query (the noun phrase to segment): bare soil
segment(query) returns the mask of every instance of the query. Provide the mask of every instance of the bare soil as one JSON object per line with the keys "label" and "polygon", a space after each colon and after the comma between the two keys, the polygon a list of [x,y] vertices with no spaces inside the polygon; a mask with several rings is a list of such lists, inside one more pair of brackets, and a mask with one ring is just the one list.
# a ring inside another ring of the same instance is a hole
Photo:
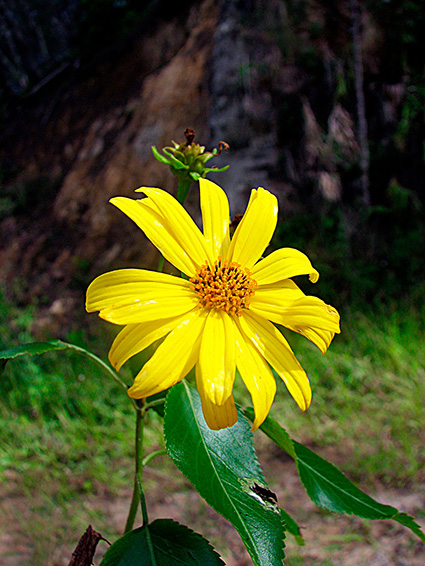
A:
{"label": "bare soil", "polygon": [[[392,521],[366,521],[353,517],[337,516],[319,509],[309,499],[299,481],[293,462],[262,449],[260,453],[260,460],[270,485],[278,496],[279,504],[289,512],[303,528],[305,546],[299,547],[289,534],[286,544],[287,566],[425,566],[425,545],[407,529]],[[146,473],[150,519],[171,517],[207,537],[220,554],[228,566],[253,566],[237,533],[229,523],[206,505],[185,479],[176,473],[172,474],[173,479],[164,485],[164,474],[158,459],[157,469],[153,468]],[[26,516],[28,505],[25,496],[12,490],[0,497],[0,553],[1,566],[41,565],[52,566],[67,566],[78,540],[71,540],[64,544],[65,537],[58,539],[57,547],[46,549],[46,557],[33,559],[33,547],[21,525],[29,523],[15,519]],[[397,489],[377,485],[372,495],[378,500],[416,517],[418,523],[425,528],[425,483],[418,483],[408,487]],[[86,503],[94,510],[101,510],[107,520],[109,531],[105,532],[94,523],[93,528],[100,531],[105,538],[114,540],[124,525],[131,495],[130,490],[115,497],[100,495],[91,499]],[[93,564],[98,565],[108,545],[101,541]],[[60,526],[65,518],[52,516],[51,520]]]}

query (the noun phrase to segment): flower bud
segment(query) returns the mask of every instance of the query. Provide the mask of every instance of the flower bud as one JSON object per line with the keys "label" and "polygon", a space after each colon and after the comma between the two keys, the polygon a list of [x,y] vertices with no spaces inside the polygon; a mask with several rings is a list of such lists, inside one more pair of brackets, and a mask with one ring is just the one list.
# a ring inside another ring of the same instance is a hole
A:
{"label": "flower bud", "polygon": [[205,147],[194,142],[195,134],[194,129],[188,128],[184,132],[186,139],[183,143],[178,144],[172,140],[173,147],[163,147],[163,156],[154,145],[152,149],[155,158],[160,162],[168,165],[172,173],[180,180],[184,182],[188,182],[197,181],[201,178],[205,178],[206,174],[210,172],[220,172],[228,169],[228,166],[220,168],[214,167],[206,167],[206,163],[215,156],[220,154],[223,149],[227,152],[229,147],[226,142],[220,141],[217,148],[215,148],[211,151],[205,151]]}

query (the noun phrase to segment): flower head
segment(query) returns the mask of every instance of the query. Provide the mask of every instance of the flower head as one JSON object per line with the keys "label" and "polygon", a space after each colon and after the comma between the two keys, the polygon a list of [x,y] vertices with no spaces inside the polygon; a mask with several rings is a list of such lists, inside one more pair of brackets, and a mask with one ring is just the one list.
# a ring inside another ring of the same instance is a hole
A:
{"label": "flower head", "polygon": [[205,147],[194,142],[195,134],[193,129],[187,128],[184,133],[186,138],[185,142],[179,144],[172,141],[173,146],[163,147],[163,156],[154,145],[152,149],[155,158],[160,162],[169,166],[173,174],[180,180],[186,182],[191,183],[205,177],[209,172],[221,172],[227,170],[229,166],[225,166],[221,168],[214,167],[207,167],[206,163],[215,156],[220,154],[223,148],[226,152],[229,146],[226,142],[219,142],[219,149],[215,148],[211,151],[205,151]]}
{"label": "flower head", "polygon": [[140,352],[160,338],[164,338],[152,357],[142,367],[129,391],[131,398],[144,398],[164,390],[181,380],[196,366],[196,380],[206,421],[210,428],[219,429],[234,425],[237,415],[232,390],[237,369],[251,395],[255,412],[254,429],[259,427],[268,414],[276,392],[276,384],[271,367],[278,374],[301,409],[306,411],[311,401],[311,388],[306,374],[294,355],[287,341],[275,325],[282,325],[305,336],[325,352],[335,333],[339,333],[339,316],[336,310],[316,297],[306,296],[290,277],[307,274],[312,282],[316,282],[319,276],[305,254],[290,248],[279,249],[262,258],[276,227],[278,206],[276,197],[263,188],[253,189],[247,208],[231,239],[228,198],[220,187],[206,179],[200,179],[200,197],[203,225],[202,233],[183,207],[169,193],[157,188],[139,188],[147,196],[140,201],[118,196],[110,201],[135,222],[169,262],[186,275],[188,279],[141,269],[124,269],[107,273],[94,280],[88,288],[86,308],[89,312],[98,311],[100,317],[119,325],[125,325],[114,341],[109,354],[112,365],[118,369],[132,356]]}

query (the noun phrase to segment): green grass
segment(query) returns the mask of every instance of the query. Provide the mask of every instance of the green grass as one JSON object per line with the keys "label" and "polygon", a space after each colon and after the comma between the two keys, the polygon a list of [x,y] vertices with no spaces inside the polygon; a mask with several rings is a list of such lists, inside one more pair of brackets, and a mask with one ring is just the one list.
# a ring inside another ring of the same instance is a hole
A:
{"label": "green grass", "polygon": [[[53,557],[64,544],[73,547],[90,522],[113,539],[122,531],[124,524],[111,531],[110,518],[97,508],[96,499],[108,500],[132,486],[134,470],[134,435],[135,413],[125,393],[91,361],[72,353],[52,353],[39,356],[24,356],[8,362],[0,381],[0,481],[9,497],[0,506],[0,531],[10,524],[19,530],[31,552],[28,564],[35,566],[45,564],[47,556]],[[0,349],[16,344],[34,341],[30,329],[34,316],[32,309],[18,309],[2,301],[0,313]],[[144,445],[148,452],[162,443],[160,421],[156,414],[148,414]],[[106,356],[108,346],[104,337],[94,339],[94,350]],[[68,341],[84,346],[82,332],[69,336]],[[27,564],[22,557],[19,564]]]}
{"label": "green grass", "polygon": [[[64,544],[76,541],[91,521],[108,538],[117,537],[120,527],[110,528],[110,517],[95,504],[96,497],[106,501],[132,485],[134,411],[124,393],[93,363],[73,353],[61,352],[9,361],[0,382],[0,478],[10,499],[21,498],[26,504],[10,505],[0,504],[0,525],[9,523],[19,527],[32,553],[28,564],[45,564],[46,556],[54,556]],[[425,332],[422,313],[405,307],[342,314],[342,335],[336,337],[325,356],[303,338],[293,333],[286,333],[295,353],[310,377],[314,394],[311,408],[301,414],[281,382],[271,413],[293,437],[313,447],[318,453],[328,457],[353,479],[364,484],[378,480],[396,486],[415,481],[425,462],[424,434],[425,356],[421,338]],[[0,348],[33,340],[30,330],[35,313],[30,309],[18,309],[2,301],[0,326]],[[110,336],[91,337],[78,333],[69,337],[69,341],[82,345],[89,339],[93,350],[105,358],[110,344]],[[146,446],[148,451],[161,445],[161,423],[156,414],[151,414],[146,427]],[[237,383],[235,394],[237,400],[250,402],[245,388]],[[297,564],[295,555],[288,564]],[[123,377],[130,384],[130,373]]]}
{"label": "green grass", "polygon": [[425,394],[425,352],[423,347],[424,319],[422,314],[405,306],[398,311],[385,309],[362,313],[342,312],[342,335],[336,337],[325,355],[321,355],[316,348],[300,336],[286,333],[295,353],[310,377],[313,391],[313,401],[307,413],[301,413],[289,397],[283,384],[279,388],[272,414],[293,436],[303,442],[324,447],[333,447],[337,455],[344,460],[343,469],[355,479],[377,479],[395,485],[404,485],[414,478],[423,467],[425,460],[425,411],[423,401]]}

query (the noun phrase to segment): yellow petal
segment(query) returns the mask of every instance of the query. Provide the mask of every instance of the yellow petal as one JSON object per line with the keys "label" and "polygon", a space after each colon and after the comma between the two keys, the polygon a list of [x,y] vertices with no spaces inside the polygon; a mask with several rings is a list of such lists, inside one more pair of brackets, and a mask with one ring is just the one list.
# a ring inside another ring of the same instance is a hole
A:
{"label": "yellow petal", "polygon": [[[253,298],[250,304],[250,311],[273,322],[284,326],[292,330],[309,337],[305,330],[311,329],[316,332],[310,333],[312,341],[316,343],[314,339],[317,332],[321,333],[323,330],[328,337],[330,333],[340,333],[339,320],[340,320],[338,312],[332,307],[316,297],[304,295],[293,301],[288,301],[287,294],[283,289],[280,293],[278,290],[273,291],[268,290],[263,296],[260,289]],[[324,334],[320,340],[328,341]]]}
{"label": "yellow petal", "polygon": [[220,310],[211,310],[206,321],[202,336],[197,370],[203,383],[203,390],[206,395],[214,405],[222,406],[231,395],[235,377],[236,361],[234,327],[232,319],[228,314]]}
{"label": "yellow petal", "polygon": [[311,400],[311,388],[306,374],[293,353],[287,341],[272,323],[246,311],[238,320],[237,324],[247,339],[251,340],[260,353],[275,370],[282,379],[301,410],[305,410],[309,407]]}
{"label": "yellow petal", "polygon": [[322,354],[326,352],[329,346],[335,335],[335,332],[319,329],[315,329],[306,327],[298,328],[292,328],[288,327],[292,330],[303,335],[318,347]]}
{"label": "yellow petal", "polygon": [[183,206],[171,195],[165,191],[156,188],[142,187],[136,191],[145,193],[155,204],[160,212],[169,231],[176,241],[187,254],[198,268],[205,264],[208,261],[211,265],[215,259],[212,255],[210,246],[201,232]]}
{"label": "yellow petal", "polygon": [[155,287],[159,289],[170,288],[185,290],[190,289],[190,284],[185,280],[179,277],[159,272],[141,269],[119,269],[103,274],[97,277],[89,286],[87,290],[86,309],[90,312],[101,309],[114,303],[117,297],[131,297],[136,296],[138,292],[143,292]]}
{"label": "yellow petal", "polygon": [[205,322],[205,313],[200,309],[190,312],[185,318],[164,340],[150,359],[143,367],[136,377],[133,385],[128,392],[130,397],[138,399],[153,395],[170,387],[185,377],[194,366],[199,356],[200,339]]}
{"label": "yellow petal", "polygon": [[240,264],[244,267],[251,268],[259,259],[270,242],[277,223],[278,206],[276,197],[268,191],[260,187],[257,189],[252,189],[251,196],[246,211],[236,230],[230,245],[228,256],[229,261],[233,261]]}
{"label": "yellow petal", "polygon": [[256,264],[251,271],[252,276],[256,281],[258,285],[270,284],[300,275],[309,275],[310,280],[314,283],[319,279],[319,273],[313,267],[310,261],[306,255],[299,251],[291,248],[282,248],[273,252]]}
{"label": "yellow petal", "polygon": [[217,185],[209,180],[201,178],[199,181],[200,187],[200,200],[203,223],[203,232],[206,239],[211,245],[213,254],[215,258],[220,257],[225,258],[230,244],[229,227],[230,222],[229,203],[225,192]]}
{"label": "yellow petal", "polygon": [[125,362],[133,356],[144,350],[154,342],[169,333],[183,321],[184,317],[175,317],[163,320],[156,320],[141,324],[133,324],[125,326],[116,337],[109,352],[109,359],[113,367],[118,371]]}
{"label": "yellow petal", "polygon": [[109,201],[135,222],[139,229],[140,227],[150,241],[155,245],[162,255],[178,269],[187,275],[192,276],[196,270],[196,265],[179,241],[177,241],[168,221],[149,199],[135,200],[124,197],[115,197]]}
{"label": "yellow petal", "polygon": [[251,341],[236,327],[236,335],[237,355],[236,362],[238,370],[251,395],[255,413],[255,418],[252,429],[254,431],[260,426],[267,416],[273,402],[276,391],[276,383],[272,372],[265,360]]}
{"label": "yellow petal", "polygon": [[255,304],[260,308],[262,307],[267,308],[266,305],[274,305],[278,302],[280,308],[288,306],[298,299],[305,297],[305,295],[297,285],[290,279],[271,284],[265,285],[261,285],[255,290],[255,294],[251,297],[249,303],[250,305]]}
{"label": "yellow petal", "polygon": [[123,325],[146,322],[157,319],[163,319],[181,315],[193,309],[198,304],[198,297],[191,289],[188,281],[167,274],[144,270],[134,269],[123,269],[101,275],[92,282],[87,291],[86,309],[90,312],[99,310],[99,316],[110,322]]}
{"label": "yellow petal", "polygon": [[213,430],[218,430],[232,426],[235,424],[238,418],[233,396],[232,394],[228,397],[224,404],[220,406],[213,403],[205,392],[203,379],[199,369],[199,364],[197,364],[196,369],[197,388],[200,395],[203,414],[208,427]]}
{"label": "yellow petal", "polygon": [[303,335],[317,346],[323,354],[325,353],[335,334],[340,334],[340,316],[336,309],[315,297],[306,296],[302,299],[297,299],[286,314],[284,326],[298,333]]}

